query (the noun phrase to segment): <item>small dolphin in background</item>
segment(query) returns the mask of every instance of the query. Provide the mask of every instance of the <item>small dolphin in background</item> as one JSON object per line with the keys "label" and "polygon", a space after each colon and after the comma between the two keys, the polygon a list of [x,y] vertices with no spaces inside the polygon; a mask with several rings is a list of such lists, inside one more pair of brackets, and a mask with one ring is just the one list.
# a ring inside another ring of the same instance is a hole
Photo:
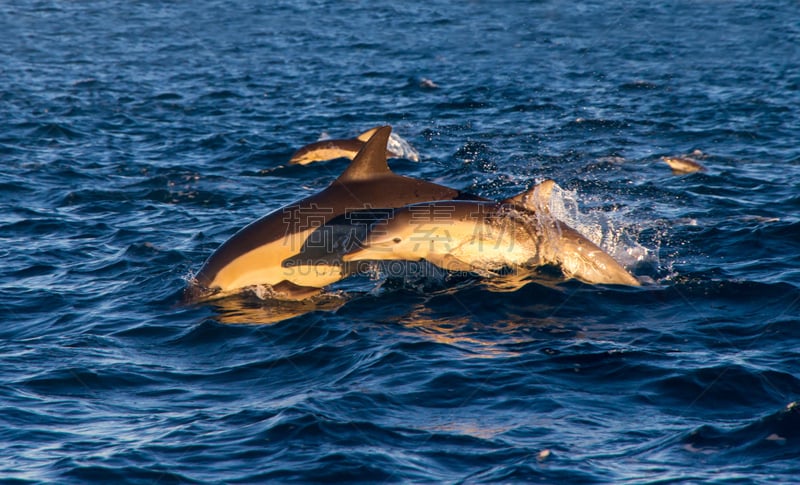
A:
{"label": "small dolphin in background", "polygon": [[549,265],[558,266],[567,277],[573,277],[591,284],[613,284],[639,286],[640,282],[604,251],[574,229],[556,219],[549,213],[548,204],[555,182],[548,180],[523,193],[500,202],[480,201],[440,201],[419,203],[396,209],[389,216],[373,225],[361,246],[346,253],[341,259],[346,262],[370,260],[425,260],[449,271],[495,272],[504,268],[529,268]]}
{"label": "small dolphin in background", "polygon": [[[672,170],[673,174],[687,174],[702,171],[706,171],[705,167],[694,159],[686,155],[670,157],[662,157],[662,159]],[[702,155],[702,151],[696,150],[693,155],[697,154]]]}
{"label": "small dolphin in background", "polygon": [[[375,133],[381,127],[375,127],[351,139],[327,139],[309,144],[297,150],[290,159],[288,163],[305,165],[313,162],[344,158],[353,159],[364,145]],[[392,133],[387,144],[387,158],[406,158],[413,161],[419,161],[419,154],[405,140]]]}
{"label": "small dolphin in background", "polygon": [[[194,301],[217,298],[236,293],[248,287],[268,285],[273,299],[300,300],[319,294],[321,288],[348,276],[342,270],[339,255],[333,249],[323,248],[332,254],[327,264],[301,264],[286,268],[282,263],[306,246],[310,235],[330,221],[346,216],[350,212],[380,208],[395,208],[419,202],[465,198],[481,199],[470,194],[432,183],[395,174],[388,168],[386,147],[392,127],[378,127],[342,174],[326,188],[318,193],[278,209],[237,232],[211,255],[189,284],[185,292],[185,300]],[[320,241],[316,244],[326,245],[329,241]]]}

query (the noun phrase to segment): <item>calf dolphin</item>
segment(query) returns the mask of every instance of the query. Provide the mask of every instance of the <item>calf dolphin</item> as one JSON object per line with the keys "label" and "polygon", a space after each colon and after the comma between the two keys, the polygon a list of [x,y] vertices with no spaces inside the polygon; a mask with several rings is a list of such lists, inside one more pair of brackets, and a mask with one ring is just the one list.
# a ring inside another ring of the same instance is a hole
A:
{"label": "calf dolphin", "polygon": [[479,199],[474,196],[440,185],[394,174],[388,166],[386,147],[391,131],[391,126],[378,127],[342,174],[321,192],[280,208],[240,230],[216,250],[190,282],[185,293],[185,299],[191,301],[221,297],[258,285],[270,285],[273,298],[294,300],[307,298],[319,292],[321,288],[347,276],[334,253],[331,264],[304,264],[285,267],[283,261],[299,252],[314,231],[335,219],[345,217],[348,213],[373,208],[395,208],[423,201],[455,199]]}
{"label": "calf dolphin", "polygon": [[[314,162],[342,158],[354,159],[358,152],[380,127],[375,127],[351,139],[328,139],[309,144],[297,150],[290,159],[288,163],[305,165]],[[396,140],[393,134],[388,143],[387,158],[408,158],[414,161],[419,161],[418,154],[413,150],[403,150],[403,145]]]}
{"label": "calf dolphin", "polygon": [[577,231],[550,215],[546,204],[555,182],[546,181],[521,194],[501,202],[479,201],[441,201],[418,203],[393,210],[387,218],[373,224],[361,247],[351,250],[342,257],[343,261],[350,262],[369,260],[425,260],[449,271],[493,272],[506,267],[513,268],[552,265],[560,267],[565,276],[579,279],[592,284],[616,284],[638,286],[639,282],[609,255]]}

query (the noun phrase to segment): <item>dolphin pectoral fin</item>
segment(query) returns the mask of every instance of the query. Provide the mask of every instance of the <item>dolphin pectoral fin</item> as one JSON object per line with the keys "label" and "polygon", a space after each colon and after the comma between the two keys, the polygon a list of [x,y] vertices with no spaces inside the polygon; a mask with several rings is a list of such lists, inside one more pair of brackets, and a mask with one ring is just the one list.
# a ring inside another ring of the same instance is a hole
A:
{"label": "dolphin pectoral fin", "polygon": [[302,286],[298,285],[287,280],[285,280],[275,285],[270,286],[276,297],[288,300],[302,300],[310,298],[317,295],[323,291],[322,288]]}

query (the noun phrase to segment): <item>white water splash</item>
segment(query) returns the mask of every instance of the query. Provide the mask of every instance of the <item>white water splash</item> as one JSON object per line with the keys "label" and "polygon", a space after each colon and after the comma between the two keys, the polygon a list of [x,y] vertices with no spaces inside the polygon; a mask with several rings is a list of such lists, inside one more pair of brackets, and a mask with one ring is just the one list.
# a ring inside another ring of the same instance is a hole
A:
{"label": "white water splash", "polygon": [[419,152],[407,141],[394,132],[392,132],[387,145],[387,149],[393,152],[402,158],[417,162],[419,161]]}
{"label": "white water splash", "polygon": [[564,189],[556,184],[553,189],[547,202],[551,214],[583,235],[605,251],[617,261],[628,269],[640,265],[658,265],[658,248],[649,249],[638,242],[638,237],[641,229],[637,223],[626,218],[624,214],[616,210],[610,212],[600,211],[581,212],[578,201],[579,197],[576,191],[571,191]]}

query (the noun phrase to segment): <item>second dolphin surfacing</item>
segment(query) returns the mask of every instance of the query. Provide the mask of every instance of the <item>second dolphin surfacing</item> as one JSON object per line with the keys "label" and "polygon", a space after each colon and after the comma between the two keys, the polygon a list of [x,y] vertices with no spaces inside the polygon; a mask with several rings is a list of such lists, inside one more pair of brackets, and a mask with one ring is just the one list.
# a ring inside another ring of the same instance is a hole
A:
{"label": "second dolphin surfacing", "polygon": [[552,216],[546,208],[545,202],[556,183],[548,180],[519,195],[500,202],[472,201],[441,201],[412,204],[392,211],[388,217],[374,224],[362,245],[344,255],[342,259],[346,262],[369,260],[425,260],[448,271],[493,272],[505,268],[535,267],[549,265],[558,266],[566,277],[573,277],[591,284],[612,284],[638,286],[640,282],[603,250],[572,228]]}
{"label": "second dolphin surfacing", "polygon": [[[304,165],[319,161],[323,161],[338,158],[348,158],[352,160],[369,140],[381,127],[375,127],[353,138],[345,139],[325,139],[304,146],[298,149],[291,157],[288,163]],[[388,140],[387,153],[387,158],[406,158],[413,161],[419,161],[419,154],[404,140],[392,132]]]}

